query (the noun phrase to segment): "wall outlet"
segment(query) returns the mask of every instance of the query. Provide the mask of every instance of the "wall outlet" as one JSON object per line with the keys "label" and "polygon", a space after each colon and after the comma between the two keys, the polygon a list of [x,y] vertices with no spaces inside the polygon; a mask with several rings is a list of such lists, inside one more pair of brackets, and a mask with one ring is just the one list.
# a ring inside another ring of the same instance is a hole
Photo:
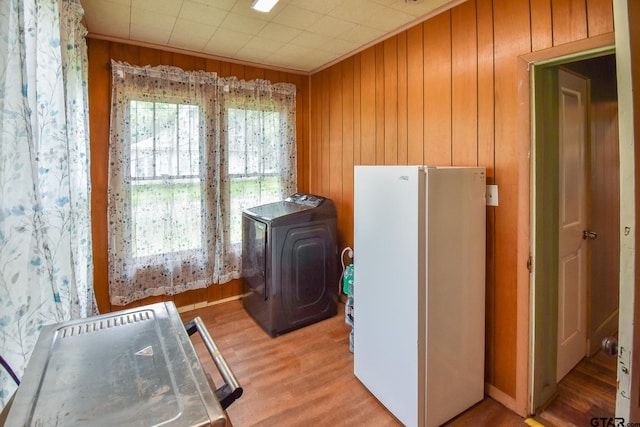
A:
{"label": "wall outlet", "polygon": [[498,206],[498,186],[496,185],[487,185],[486,188],[486,205],[489,206]]}

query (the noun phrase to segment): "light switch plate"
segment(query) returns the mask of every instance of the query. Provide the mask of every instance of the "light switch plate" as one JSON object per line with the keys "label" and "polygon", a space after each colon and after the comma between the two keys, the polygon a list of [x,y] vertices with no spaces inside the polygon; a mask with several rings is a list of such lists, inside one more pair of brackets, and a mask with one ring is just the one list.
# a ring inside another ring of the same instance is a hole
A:
{"label": "light switch plate", "polygon": [[498,206],[498,186],[496,185],[487,185],[486,188],[486,205],[489,206]]}

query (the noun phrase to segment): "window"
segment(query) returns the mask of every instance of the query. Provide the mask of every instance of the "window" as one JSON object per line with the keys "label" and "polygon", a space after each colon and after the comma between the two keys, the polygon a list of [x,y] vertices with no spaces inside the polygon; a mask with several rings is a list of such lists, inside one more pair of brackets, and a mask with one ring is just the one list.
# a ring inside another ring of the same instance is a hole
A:
{"label": "window", "polygon": [[172,67],[138,67],[112,62],[113,77],[110,140],[109,198],[108,203],[109,229],[109,287],[111,304],[122,305],[152,295],[171,295],[240,277],[241,269],[242,210],[246,208],[282,199],[296,191],[295,117],[295,86],[288,84],[274,84],[260,80],[245,82],[232,78],[220,79],[214,73],[188,72]]}
{"label": "window", "polygon": [[279,152],[278,141],[281,133],[280,124],[280,113],[276,111],[265,111],[236,108],[228,108],[227,113],[229,118],[227,131],[229,144],[228,151],[229,155],[228,170],[232,205],[230,222],[231,226],[230,239],[232,244],[240,244],[242,239],[241,218],[242,210],[252,206],[282,200],[285,191],[280,172],[280,160],[278,155],[272,155]]}
{"label": "window", "polygon": [[[203,248],[201,216],[192,214],[202,210],[202,187],[205,183],[201,176],[200,169],[199,107],[195,105],[130,100],[131,146],[131,175],[132,243],[131,254],[134,258]],[[168,228],[162,232],[157,232],[158,227]]]}

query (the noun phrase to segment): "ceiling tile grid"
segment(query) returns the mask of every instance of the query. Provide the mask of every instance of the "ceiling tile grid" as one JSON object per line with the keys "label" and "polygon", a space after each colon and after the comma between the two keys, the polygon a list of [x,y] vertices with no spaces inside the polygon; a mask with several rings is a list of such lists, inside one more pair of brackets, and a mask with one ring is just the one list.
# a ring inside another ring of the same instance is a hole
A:
{"label": "ceiling tile grid", "polygon": [[232,60],[308,73],[322,68],[429,16],[436,11],[462,2],[462,0],[321,0],[280,0],[268,14],[251,10],[252,0],[81,0],[85,13],[85,21],[90,35],[139,43],[159,45]]}

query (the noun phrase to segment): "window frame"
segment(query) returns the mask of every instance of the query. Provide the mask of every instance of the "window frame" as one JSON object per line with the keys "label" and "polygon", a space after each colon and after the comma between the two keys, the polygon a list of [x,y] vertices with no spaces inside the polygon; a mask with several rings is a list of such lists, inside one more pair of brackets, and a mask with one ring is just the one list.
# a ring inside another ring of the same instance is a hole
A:
{"label": "window frame", "polygon": [[[207,228],[202,225],[203,219],[201,214],[200,241],[200,247],[175,251],[163,252],[158,254],[134,255],[134,231],[136,227],[133,216],[133,182],[147,180],[132,177],[132,164],[130,161],[123,181],[128,188],[127,193],[129,206],[124,236],[116,236],[126,243],[118,246],[124,249],[123,256],[130,261],[132,266],[138,269],[145,267],[154,266],[158,268],[165,268],[162,264],[152,261],[160,255],[167,254],[184,260],[197,259],[202,263],[207,257],[206,243],[210,238],[206,232]],[[206,131],[206,122],[204,118],[206,105],[198,100],[180,96],[173,96],[156,93],[151,91],[143,93],[138,90],[125,94],[124,99],[126,103],[123,116],[132,124],[131,101],[138,101],[179,105],[190,105],[198,107],[198,125],[201,133]],[[199,190],[202,197],[201,202],[207,204],[205,187],[208,181],[205,170],[207,166],[202,160],[207,157],[201,154],[198,164],[199,174],[189,176],[199,180]],[[164,181],[168,179],[174,181],[182,178],[178,176],[162,175],[158,178],[150,179],[148,181]],[[127,149],[131,158],[132,143],[131,126],[127,129],[128,141]],[[199,148],[203,154],[207,144],[205,139],[200,134],[198,140]]]}

